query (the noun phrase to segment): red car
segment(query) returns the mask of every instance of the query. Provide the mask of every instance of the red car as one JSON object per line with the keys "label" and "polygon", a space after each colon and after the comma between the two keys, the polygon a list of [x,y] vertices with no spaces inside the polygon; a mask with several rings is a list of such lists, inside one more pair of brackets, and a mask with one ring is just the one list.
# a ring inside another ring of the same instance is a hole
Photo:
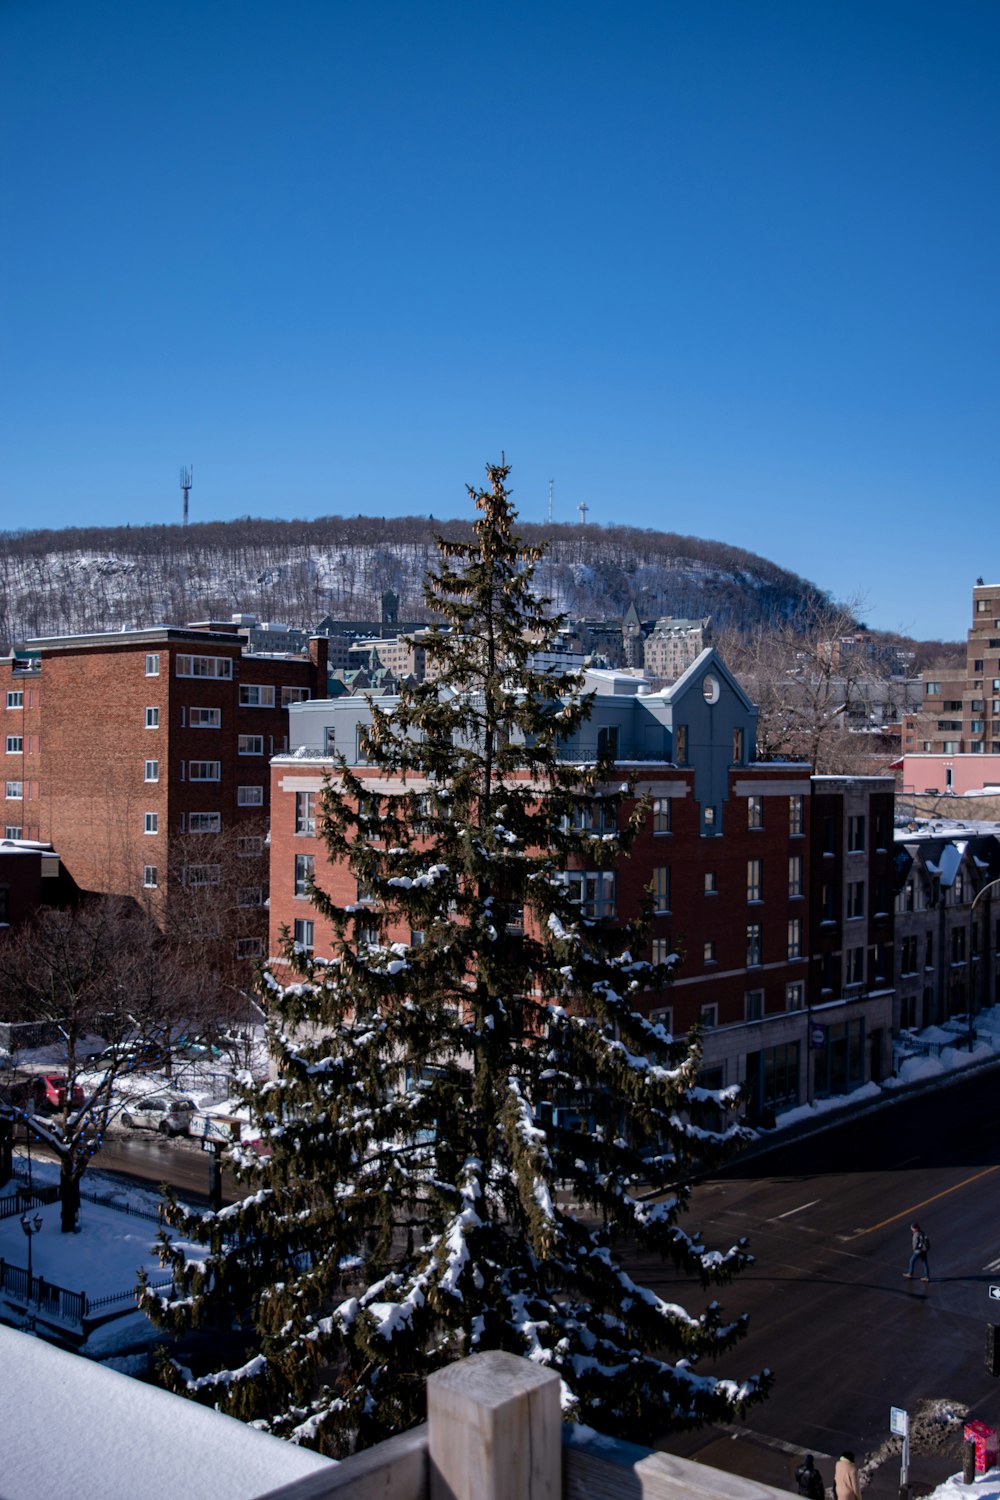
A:
{"label": "red car", "polygon": [[[38,1112],[46,1113],[65,1108],[66,1104],[67,1078],[62,1074],[51,1073],[31,1078],[29,1088]],[[83,1090],[80,1084],[74,1083],[71,1093],[71,1105],[82,1105],[84,1098]]]}

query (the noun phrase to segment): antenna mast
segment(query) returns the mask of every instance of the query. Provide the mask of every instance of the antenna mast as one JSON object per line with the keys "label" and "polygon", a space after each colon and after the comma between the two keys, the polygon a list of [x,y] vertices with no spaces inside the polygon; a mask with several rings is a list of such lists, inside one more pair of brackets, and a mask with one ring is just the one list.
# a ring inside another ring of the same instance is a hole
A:
{"label": "antenna mast", "polygon": [[553,480],[550,478],[548,486],[548,522],[551,526],[553,519]]}
{"label": "antenna mast", "polygon": [[186,526],[188,522],[189,494],[193,484],[193,465],[191,466],[182,466],[180,470],[180,485],[183,495],[183,525]]}
{"label": "antenna mast", "polygon": [[586,517],[589,507],[584,500],[578,506],[581,519],[581,528],[585,527],[586,523]]}

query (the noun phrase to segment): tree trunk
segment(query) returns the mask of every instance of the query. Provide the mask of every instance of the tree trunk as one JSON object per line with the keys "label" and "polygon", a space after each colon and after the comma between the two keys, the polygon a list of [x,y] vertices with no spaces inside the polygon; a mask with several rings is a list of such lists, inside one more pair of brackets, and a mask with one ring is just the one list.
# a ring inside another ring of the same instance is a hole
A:
{"label": "tree trunk", "polygon": [[60,1187],[61,1233],[72,1233],[76,1231],[80,1208],[80,1183],[70,1162],[62,1162],[60,1177]]}

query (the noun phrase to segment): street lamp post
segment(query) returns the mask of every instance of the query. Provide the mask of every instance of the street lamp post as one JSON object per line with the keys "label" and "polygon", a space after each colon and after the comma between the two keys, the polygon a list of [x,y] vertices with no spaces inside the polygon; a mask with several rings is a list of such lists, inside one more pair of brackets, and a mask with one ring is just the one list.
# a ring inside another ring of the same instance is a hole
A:
{"label": "street lamp post", "polygon": [[[973,899],[970,905],[969,915],[967,964],[968,970],[968,1049],[971,1054],[974,1045],[975,975],[973,964],[973,944],[975,908],[980,899],[995,887],[1000,886],[1000,877],[982,886]],[[984,951],[988,951],[989,943],[985,942],[983,946]]]}
{"label": "street lamp post", "polygon": [[33,1217],[26,1211],[20,1218],[21,1227],[27,1238],[28,1244],[28,1282],[26,1308],[27,1325],[29,1329],[33,1329],[35,1320],[30,1311],[33,1289],[33,1277],[32,1246],[33,1236],[41,1230],[43,1221],[41,1215],[37,1213]]}

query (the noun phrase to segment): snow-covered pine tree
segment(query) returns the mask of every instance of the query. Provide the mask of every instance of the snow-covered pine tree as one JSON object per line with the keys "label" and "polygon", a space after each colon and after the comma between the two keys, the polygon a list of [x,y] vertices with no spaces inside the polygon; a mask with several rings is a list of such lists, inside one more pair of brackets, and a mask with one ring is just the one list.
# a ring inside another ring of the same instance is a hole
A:
{"label": "snow-covered pine tree", "polygon": [[330,859],[356,877],[359,901],[336,905],[317,882],[312,901],[337,935],[331,960],[315,960],[288,944],[289,984],[273,965],[262,976],[278,1078],[247,1093],[273,1154],[239,1167],[253,1193],[235,1207],[199,1218],[170,1205],[168,1220],[191,1245],[164,1252],[177,1277],[171,1297],[144,1296],[147,1311],[177,1330],[252,1317],[255,1354],[241,1368],[195,1377],[174,1367],[172,1385],[271,1431],[341,1455],[420,1421],[426,1375],[437,1366],[473,1351],[503,1347],[546,1363],[563,1377],[566,1413],[616,1435],[648,1435],[673,1426],[728,1419],[766,1393],[768,1373],[737,1382],[695,1372],[697,1357],[727,1351],[745,1330],[743,1317],[725,1318],[715,1300],[692,1316],[633,1282],[621,1263],[624,1242],[659,1253],[705,1284],[725,1282],[749,1260],[745,1240],[717,1253],[678,1226],[693,1166],[716,1159],[742,1132],[698,1127],[705,1106],[734,1101],[697,1088],[698,1045],[675,1040],[640,1014],[643,993],[669,976],[633,955],[643,949],[643,927],[590,916],[566,870],[615,864],[646,810],[618,819],[626,790],[610,759],[571,765],[559,749],[590,713],[577,677],[531,670],[531,652],[551,646],[558,626],[531,588],[540,552],[519,543],[503,465],[488,467],[488,488],[470,493],[480,513],[471,542],[440,541],[440,565],[427,581],[427,601],[439,621],[428,642],[429,677],[388,708],[373,701],[363,769],[339,757],[323,801],[322,831]]}

